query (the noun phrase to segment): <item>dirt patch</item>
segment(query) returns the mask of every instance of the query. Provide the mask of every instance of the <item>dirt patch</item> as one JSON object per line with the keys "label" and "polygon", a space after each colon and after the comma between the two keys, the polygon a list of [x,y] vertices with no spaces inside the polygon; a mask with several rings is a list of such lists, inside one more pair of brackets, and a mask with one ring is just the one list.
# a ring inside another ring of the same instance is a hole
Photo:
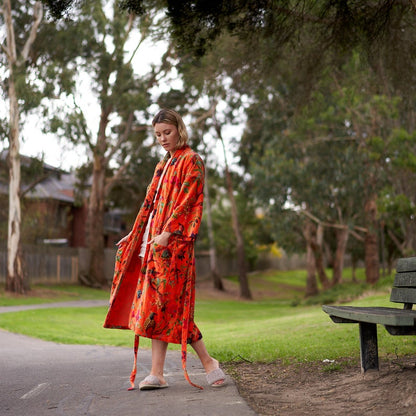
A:
{"label": "dirt patch", "polygon": [[222,279],[225,291],[221,291],[217,290],[213,287],[213,283],[211,279],[202,279],[196,281],[195,290],[196,288],[196,300],[239,300],[239,287],[237,283],[226,279]]}
{"label": "dirt patch", "polygon": [[50,299],[53,298],[57,297],[63,293],[46,287],[44,288],[33,288],[30,290],[25,292],[25,294],[20,294],[11,292],[7,292],[5,291],[0,294],[2,298],[19,299],[25,299],[29,297],[33,297]]}
{"label": "dirt patch", "polygon": [[360,371],[359,363],[351,361],[301,364],[297,363],[288,365],[277,362],[266,364],[237,363],[224,365],[226,372],[235,379],[240,393],[258,415],[282,415],[299,416],[308,415],[389,416],[414,415],[416,403],[416,357],[405,357],[398,359],[381,361],[380,371],[370,371],[363,375]]}
{"label": "dirt patch", "polygon": [[[361,374],[359,360],[347,359],[334,362],[303,363],[285,364],[280,361],[266,364],[252,363],[230,363],[223,365],[224,369],[236,382],[240,393],[258,415],[289,416],[324,416],[328,415],[335,416],[400,416],[416,414],[416,356],[398,358],[388,357],[380,362],[380,371],[369,371],[365,374]],[[239,291],[238,284],[224,279],[226,292],[219,292],[213,289],[211,280],[199,281],[196,286],[197,299],[239,299]],[[253,296],[256,300],[277,296],[273,293],[254,289]]]}
{"label": "dirt patch", "polygon": [[[35,287],[23,294],[11,293],[13,292],[0,291],[0,299],[12,299],[23,300],[22,304],[27,303],[26,299],[31,298],[29,303],[43,303],[43,301],[49,302],[59,301],[63,299],[67,300],[72,298],[74,300],[79,298],[79,294],[75,292],[67,291],[62,289],[58,290],[50,288],[46,287]],[[42,300],[42,301],[34,300],[32,299],[35,298]]]}

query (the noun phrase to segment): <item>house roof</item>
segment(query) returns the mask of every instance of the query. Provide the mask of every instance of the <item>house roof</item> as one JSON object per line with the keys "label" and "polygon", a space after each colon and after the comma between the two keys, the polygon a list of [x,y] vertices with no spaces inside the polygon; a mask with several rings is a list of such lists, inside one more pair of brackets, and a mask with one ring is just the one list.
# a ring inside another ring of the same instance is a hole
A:
{"label": "house roof", "polygon": [[[74,203],[74,191],[76,183],[76,178],[74,173],[65,171],[44,163],[42,164],[43,172],[38,179],[34,178],[34,183],[26,183],[22,184],[22,190],[26,198],[41,199],[52,199],[70,203]],[[0,178],[0,193],[8,194],[8,181],[3,178]],[[23,166],[30,166],[31,162],[37,159],[22,155],[21,156],[21,162]],[[5,165],[9,151],[5,150],[0,153],[0,164]]]}
{"label": "house roof", "polygon": [[61,173],[59,176],[51,175],[47,177],[39,183],[32,188],[25,196],[29,198],[40,199],[52,199],[72,203],[74,202],[74,190],[76,179],[74,174],[70,173]]}

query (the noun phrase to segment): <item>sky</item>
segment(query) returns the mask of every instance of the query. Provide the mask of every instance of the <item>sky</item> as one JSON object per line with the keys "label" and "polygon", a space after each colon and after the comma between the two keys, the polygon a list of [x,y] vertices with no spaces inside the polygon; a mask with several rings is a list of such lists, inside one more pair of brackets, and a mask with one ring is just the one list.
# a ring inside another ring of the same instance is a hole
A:
{"label": "sky", "polygon": [[[21,132],[21,153],[28,156],[43,157],[45,162],[53,166],[68,170],[75,168],[87,161],[87,156],[85,151],[85,147],[81,146],[77,148],[52,134],[46,134],[42,132],[41,125],[38,121],[38,117],[35,115],[28,118]],[[99,105],[89,87],[87,78],[79,80],[80,91],[83,91],[83,95],[77,98],[87,118],[88,126],[94,137],[97,133],[100,113]],[[152,64],[156,64],[160,61],[161,51],[165,51],[163,46],[149,41],[144,41],[140,52],[136,54],[133,60],[133,65],[136,73],[143,74],[148,72]]]}
{"label": "sky", "polygon": [[[42,130],[42,123],[36,115],[26,117],[21,133],[21,154],[28,156],[43,158],[45,163],[68,171],[80,166],[87,161],[87,154],[84,146],[76,147],[52,134],[45,134]],[[142,43],[132,62],[135,71],[138,75],[148,73],[152,64],[157,65],[160,61],[162,55],[166,49],[166,45],[163,41],[155,42],[147,39]],[[82,96],[77,97],[77,103],[81,106],[86,117],[88,126],[94,138],[97,134],[100,112],[99,106],[89,86],[88,77],[79,77],[79,91],[82,91]],[[221,142],[213,139],[209,141],[214,150],[213,163],[224,164],[224,157]],[[166,92],[171,88],[180,88],[182,82],[178,79],[171,78],[158,86],[158,90],[154,92],[156,97],[162,92]],[[240,137],[242,129],[235,126],[224,126],[223,133],[227,143],[231,137]],[[232,165],[235,161],[231,151],[230,145],[227,145],[227,159]],[[0,150],[8,145],[7,141],[0,143]],[[218,107],[219,113],[226,103],[219,103]],[[136,45],[132,43],[127,49],[134,50]],[[153,112],[157,112],[158,108],[155,104]],[[133,41],[139,39],[139,34],[135,39],[133,35]],[[0,112],[4,114],[5,106]]]}

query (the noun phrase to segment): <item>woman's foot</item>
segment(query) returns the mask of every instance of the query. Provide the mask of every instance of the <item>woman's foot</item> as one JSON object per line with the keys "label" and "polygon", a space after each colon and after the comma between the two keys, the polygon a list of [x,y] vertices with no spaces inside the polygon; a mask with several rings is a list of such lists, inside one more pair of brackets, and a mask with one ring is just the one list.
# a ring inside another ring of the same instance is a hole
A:
{"label": "woman's foot", "polygon": [[167,383],[163,377],[158,377],[153,375],[149,375],[139,383],[139,390],[149,390],[167,388],[168,384]]}
{"label": "woman's foot", "polygon": [[213,387],[221,387],[225,385],[225,376],[224,372],[220,369],[218,360],[214,359],[212,359],[211,363],[207,364],[205,368],[207,374],[206,376],[208,384]]}

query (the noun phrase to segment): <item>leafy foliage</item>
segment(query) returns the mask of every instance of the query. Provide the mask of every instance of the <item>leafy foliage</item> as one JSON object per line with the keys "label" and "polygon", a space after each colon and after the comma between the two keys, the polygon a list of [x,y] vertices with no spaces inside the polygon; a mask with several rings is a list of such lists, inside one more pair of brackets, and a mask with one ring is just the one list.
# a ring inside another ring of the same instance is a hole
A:
{"label": "leafy foliage", "polygon": [[[183,88],[173,89],[159,96],[158,105],[173,107],[205,123],[194,136],[193,144],[203,150],[205,135],[215,134],[215,124],[207,114],[210,110],[203,101],[208,101],[211,108],[218,102],[225,108],[219,116],[220,124],[245,125],[243,136],[237,139],[241,173],[237,176],[240,184],[236,194],[245,232],[245,243],[249,252],[255,252],[253,241],[277,241],[289,251],[300,251],[303,246],[302,228],[307,214],[326,224],[324,239],[330,252],[335,250],[336,233],[332,227],[345,226],[358,238],[349,241],[348,249],[355,259],[362,256],[362,243],[358,242],[368,227],[364,203],[377,195],[379,235],[384,239],[389,261],[399,253],[407,255],[416,251],[415,200],[415,109],[415,15],[409,2],[387,0],[366,2],[321,0],[289,1],[285,0],[147,1],[121,0],[120,7],[143,18],[137,30],[148,34],[153,7],[166,11],[174,44],[161,62],[168,68],[174,64],[183,81]],[[33,55],[32,63],[44,59],[44,66],[37,82],[27,78],[18,85],[28,109],[41,103],[42,91],[50,96],[62,94],[74,88],[73,76],[82,61],[91,76],[93,88],[102,109],[115,116],[110,124],[108,145],[98,150],[106,156],[116,147],[134,107],[134,126],[139,130],[148,118],[149,88],[157,78],[155,71],[141,78],[135,75],[132,66],[124,61],[122,48],[109,50],[106,43],[110,38],[115,45],[123,42],[127,13],[118,13],[110,20],[102,10],[102,2],[68,1],[46,1],[56,17],[68,12],[75,20],[65,19],[60,22],[71,36],[59,31],[55,50],[48,53],[65,64],[60,66],[49,66],[48,54]],[[133,154],[147,174],[154,156],[145,145],[146,133],[135,131],[115,152],[115,166],[119,167]],[[53,130],[93,148],[91,136],[79,107],[75,107],[68,117],[56,116],[51,123]],[[217,184],[216,198],[217,243],[221,251],[233,254],[229,210]],[[127,180],[128,192],[143,192],[143,186]],[[132,165],[127,168],[130,174],[139,177],[144,171]],[[111,197],[121,201],[122,189],[117,184]],[[261,221],[252,214],[260,204],[265,216]],[[116,170],[113,165],[105,172],[109,179]],[[47,40],[51,32],[44,31],[39,41]],[[79,54],[76,67],[69,58],[68,57]],[[21,23],[28,24],[25,16]]]}

